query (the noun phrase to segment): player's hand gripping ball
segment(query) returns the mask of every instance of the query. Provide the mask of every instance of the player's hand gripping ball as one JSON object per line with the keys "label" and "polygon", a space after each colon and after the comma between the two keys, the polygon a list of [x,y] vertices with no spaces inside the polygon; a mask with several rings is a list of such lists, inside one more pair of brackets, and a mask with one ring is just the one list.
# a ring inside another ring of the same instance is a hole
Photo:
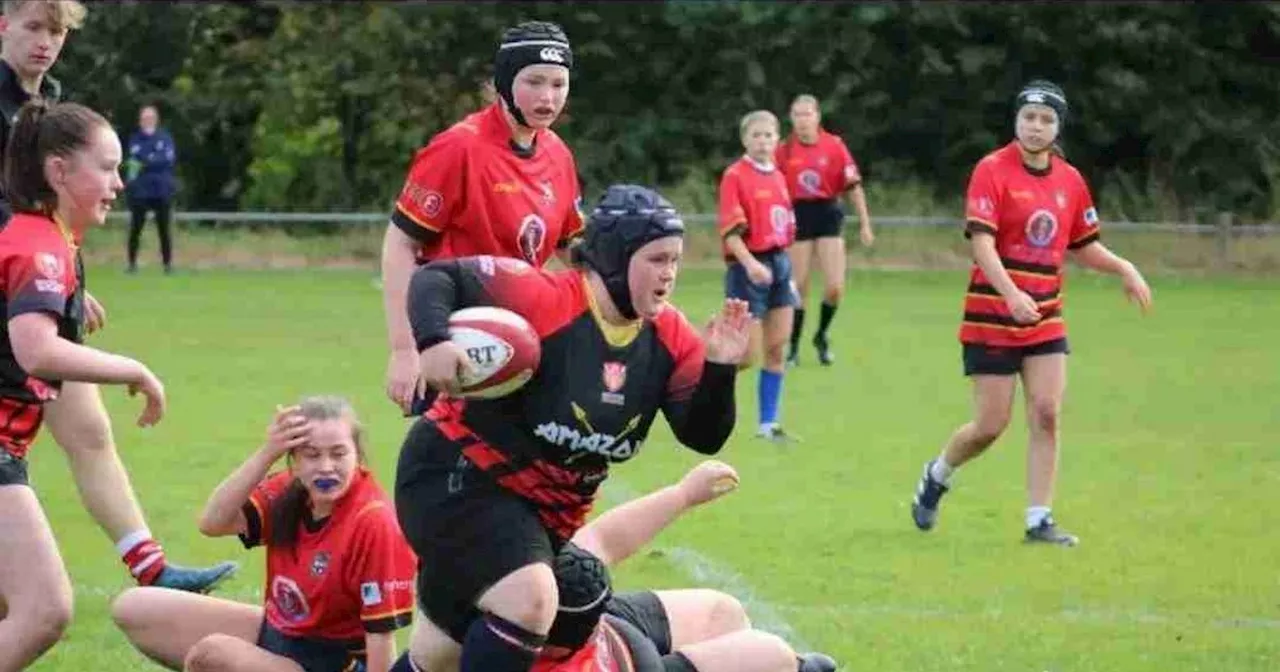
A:
{"label": "player's hand gripping ball", "polygon": [[449,319],[450,341],[465,354],[467,366],[462,368],[454,396],[482,399],[492,399],[506,396],[520,389],[531,379],[538,367],[541,355],[541,342],[535,329],[521,316],[509,310],[493,307],[471,307],[454,312]]}

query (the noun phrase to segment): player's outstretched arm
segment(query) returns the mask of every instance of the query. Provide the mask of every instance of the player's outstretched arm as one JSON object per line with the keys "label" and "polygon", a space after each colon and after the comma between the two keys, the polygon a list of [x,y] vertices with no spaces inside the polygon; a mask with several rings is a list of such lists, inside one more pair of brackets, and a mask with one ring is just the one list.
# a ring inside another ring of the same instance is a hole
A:
{"label": "player's outstretched arm", "polygon": [[735,299],[726,299],[721,311],[712,319],[700,341],[692,347],[687,344],[677,357],[677,367],[668,385],[668,397],[661,408],[675,436],[684,445],[706,455],[716,454],[728,439],[736,422],[736,404],[734,386],[739,364],[748,351],[751,319],[745,302]]}
{"label": "player's outstretched arm", "polygon": [[9,336],[17,362],[28,374],[42,379],[128,385],[130,394],[142,393],[146,399],[146,405],[138,420],[139,426],[151,426],[163,417],[166,403],[164,387],[157,377],[143,364],[130,358],[105,352],[59,337],[57,323],[50,314],[42,312],[23,312],[8,321]]}
{"label": "player's outstretched arm", "polygon": [[268,429],[266,442],[256,450],[214,490],[206,504],[199,521],[199,530],[206,536],[214,537],[241,534],[248,528],[243,509],[254,489],[267,475],[272,465],[282,457],[294,449],[303,446],[309,440],[310,424],[295,405],[290,407],[278,408],[274,418]]}
{"label": "player's outstretched arm", "polygon": [[707,460],[694,467],[677,483],[624,503],[605,512],[582,528],[572,538],[573,543],[598,557],[608,566],[613,566],[627,559],[653,540],[656,535],[693,507],[709,502],[735,489],[738,484],[737,472],[730,466],[717,460]]}
{"label": "player's outstretched arm", "polygon": [[1152,293],[1145,280],[1134,264],[1111,251],[1102,243],[1096,240],[1072,252],[1072,257],[1077,263],[1097,271],[1120,276],[1127,296],[1145,312],[1150,308],[1152,301]]}

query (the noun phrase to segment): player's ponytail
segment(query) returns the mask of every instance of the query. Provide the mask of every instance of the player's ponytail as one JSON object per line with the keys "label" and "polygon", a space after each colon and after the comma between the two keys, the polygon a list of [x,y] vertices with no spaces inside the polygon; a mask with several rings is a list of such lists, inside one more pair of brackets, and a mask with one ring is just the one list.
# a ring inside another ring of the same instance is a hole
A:
{"label": "player's ponytail", "polygon": [[111,128],[103,117],[89,108],[73,103],[51,104],[37,97],[24,104],[11,131],[5,150],[3,172],[4,192],[14,211],[51,215],[57,207],[57,197],[45,174],[45,160],[51,156],[67,158],[90,143],[94,132],[101,127]]}

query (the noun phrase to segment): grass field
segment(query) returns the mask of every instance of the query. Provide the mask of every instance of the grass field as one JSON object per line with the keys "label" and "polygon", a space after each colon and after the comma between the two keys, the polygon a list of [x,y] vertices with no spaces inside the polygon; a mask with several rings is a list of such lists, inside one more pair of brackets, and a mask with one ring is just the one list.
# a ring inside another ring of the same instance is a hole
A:
{"label": "grass field", "polygon": [[[689,587],[697,577],[739,593],[759,622],[839,657],[849,671],[1271,671],[1280,667],[1280,536],[1269,528],[1280,478],[1280,280],[1195,280],[1155,277],[1156,312],[1144,319],[1126,305],[1114,282],[1077,272],[1071,282],[1068,311],[1073,343],[1057,516],[1083,539],[1078,549],[1030,548],[1021,545],[1024,424],[1019,419],[989,455],[959,474],[936,531],[923,536],[909,522],[908,502],[922,464],[969,411],[954,337],[964,273],[854,272],[847,306],[837,319],[838,367],[823,370],[808,360],[787,379],[784,419],[806,442],[788,450],[754,441],[754,374],[740,381],[740,425],[722,457],[739,468],[744,483],[737,493],[684,519],[617,574],[621,587]],[[128,277],[114,264],[90,270],[91,290],[109,307],[111,324],[92,343],[142,357],[166,380],[172,411],[160,426],[142,432],[131,425],[139,404],[116,388],[107,392],[120,445],[153,527],[173,560],[190,563],[236,557],[245,567],[222,594],[244,600],[259,600],[263,558],[230,540],[204,540],[195,529],[195,516],[213,486],[259,442],[274,405],[311,392],[343,392],[358,404],[373,441],[372,462],[388,484],[405,425],[380,392],[385,356],[380,300],[370,271],[213,271]],[[34,667],[38,670],[151,669],[110,624],[106,605],[127,578],[109,543],[80,508],[59,449],[45,437],[33,451],[33,480],[49,512],[76,586],[76,619],[65,640]],[[637,459],[616,469],[607,490],[613,499],[671,482],[698,456],[675,445],[663,425]],[[682,278],[679,302],[699,321],[717,304],[719,273],[689,270]]]}

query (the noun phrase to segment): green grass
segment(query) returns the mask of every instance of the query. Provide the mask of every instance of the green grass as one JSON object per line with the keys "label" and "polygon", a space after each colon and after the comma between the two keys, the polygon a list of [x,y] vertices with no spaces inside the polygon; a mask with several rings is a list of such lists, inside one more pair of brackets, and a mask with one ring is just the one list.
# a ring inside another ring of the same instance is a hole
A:
{"label": "green grass", "polygon": [[[787,378],[784,420],[807,440],[791,450],[753,441],[755,377],[742,377],[739,428],[722,456],[741,471],[740,491],[684,519],[618,572],[619,587],[678,587],[693,583],[680,559],[693,550],[715,565],[794,628],[795,635],[859,670],[948,671],[1275,670],[1280,662],[1280,537],[1269,530],[1280,466],[1275,440],[1280,434],[1280,280],[1153,278],[1157,310],[1145,319],[1125,304],[1115,282],[1076,272],[1069,284],[1068,312],[1073,343],[1057,515],[1083,542],[1077,549],[1028,548],[1020,544],[1025,427],[1020,417],[989,454],[960,473],[936,531],[922,535],[910,524],[908,504],[920,468],[970,409],[955,338],[964,277],[962,272],[853,272],[849,299],[837,319],[838,367],[821,370],[811,356]],[[379,295],[370,270],[195,271],[165,279],[152,270],[127,278],[115,263],[90,270],[91,288],[110,310],[110,326],[92,343],[144,358],[167,382],[172,411],[159,427],[143,431],[131,425],[139,403],[116,388],[106,391],[118,441],[150,520],[172,559],[189,564],[237,557],[246,566],[223,594],[253,601],[260,594],[262,558],[231,541],[202,539],[194,519],[210,490],[260,441],[274,405],[310,392],[341,392],[354,399],[370,432],[374,467],[389,484],[405,423],[380,393],[385,351]],[[151,669],[108,621],[108,599],[128,582],[112,547],[81,509],[59,449],[45,436],[33,450],[33,481],[49,512],[77,590],[76,619],[65,640],[34,667],[38,670]],[[699,456],[674,444],[663,425],[637,459],[614,470],[609,493],[642,492],[677,479]],[[717,304],[719,273],[699,270],[682,275],[681,303],[698,322]]]}

